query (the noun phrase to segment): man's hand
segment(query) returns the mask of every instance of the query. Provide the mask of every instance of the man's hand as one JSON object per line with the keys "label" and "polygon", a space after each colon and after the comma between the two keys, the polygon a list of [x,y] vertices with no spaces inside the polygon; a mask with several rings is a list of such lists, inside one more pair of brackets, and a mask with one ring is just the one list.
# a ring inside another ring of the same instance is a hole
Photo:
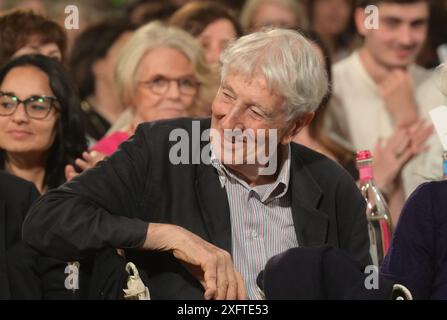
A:
{"label": "man's hand", "polygon": [[165,251],[172,250],[174,256],[184,264],[191,274],[199,280],[205,290],[204,299],[214,299],[220,300],[225,299],[233,300],[238,299],[247,299],[244,283],[242,277],[235,269],[231,257],[229,253],[207,242],[194,234],[183,228],[178,226],[166,224],[150,223],[148,227],[147,236],[143,248],[147,250],[156,250]]}
{"label": "man's hand", "polygon": [[417,108],[417,104],[414,96],[412,80],[410,75],[407,70],[395,68],[388,75],[378,86],[379,93],[384,100],[386,107],[391,115],[396,126],[401,127],[408,127],[415,123],[418,119]]}

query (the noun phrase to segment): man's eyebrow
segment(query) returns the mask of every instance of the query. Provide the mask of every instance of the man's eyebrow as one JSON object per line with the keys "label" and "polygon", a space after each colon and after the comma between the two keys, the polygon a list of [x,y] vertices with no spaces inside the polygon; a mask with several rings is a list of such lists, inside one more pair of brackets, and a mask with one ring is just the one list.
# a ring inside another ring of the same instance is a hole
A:
{"label": "man's eyebrow", "polygon": [[[402,23],[406,21],[405,20],[399,17],[393,16],[383,16],[381,19],[388,22],[398,23]],[[408,22],[413,25],[415,24],[419,24],[428,22],[428,18],[424,17],[422,18],[416,18],[412,20],[409,20]]]}
{"label": "man's eyebrow", "polygon": [[222,88],[230,91],[233,93],[235,93],[232,87],[231,86],[231,85],[224,81],[222,84]]}
{"label": "man's eyebrow", "polygon": [[404,20],[398,17],[392,16],[384,16],[383,15],[382,20],[389,22],[400,23],[402,23]]}
{"label": "man's eyebrow", "polygon": [[428,23],[428,20],[430,19],[426,18],[420,18],[418,19],[417,19],[410,21],[410,24],[413,25],[417,25],[421,24]]}

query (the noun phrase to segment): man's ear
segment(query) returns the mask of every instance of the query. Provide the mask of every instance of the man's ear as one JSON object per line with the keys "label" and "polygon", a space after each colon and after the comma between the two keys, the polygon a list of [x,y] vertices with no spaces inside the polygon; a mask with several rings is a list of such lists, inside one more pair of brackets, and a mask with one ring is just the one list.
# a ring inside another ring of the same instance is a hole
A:
{"label": "man's ear", "polygon": [[355,10],[354,15],[355,23],[358,33],[362,36],[366,36],[366,35],[368,31],[365,26],[365,20],[366,18],[365,9],[360,7],[357,7]]}
{"label": "man's ear", "polygon": [[301,131],[301,129],[308,125],[313,119],[315,114],[315,112],[307,112],[301,116],[296,119],[290,126],[287,132],[282,139],[281,143],[283,144],[287,144],[291,142],[296,135]]}

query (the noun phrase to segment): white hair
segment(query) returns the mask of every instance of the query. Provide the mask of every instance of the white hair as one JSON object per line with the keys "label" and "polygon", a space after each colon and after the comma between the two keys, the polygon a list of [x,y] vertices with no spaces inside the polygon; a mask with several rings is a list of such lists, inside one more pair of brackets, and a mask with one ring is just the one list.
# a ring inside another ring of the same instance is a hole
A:
{"label": "white hair", "polygon": [[136,75],[143,57],[152,50],[161,47],[167,47],[175,49],[186,56],[190,62],[192,66],[194,74],[201,85],[199,89],[198,100],[207,97],[211,89],[211,71],[206,61],[205,57],[199,44],[189,33],[179,28],[172,26],[166,26],[157,21],[154,21],[142,26],[134,33],[126,44],[122,49],[115,68],[115,86],[122,104],[126,105],[135,93],[136,85]]}
{"label": "white hair", "polygon": [[304,113],[315,111],[328,91],[328,76],[323,64],[315,49],[299,32],[285,29],[270,29],[243,36],[229,46],[221,57],[222,66],[221,81],[223,81],[229,73],[234,72],[245,76],[252,77],[258,72],[265,76],[269,89],[274,90],[284,98],[289,115],[288,120],[294,120]]}

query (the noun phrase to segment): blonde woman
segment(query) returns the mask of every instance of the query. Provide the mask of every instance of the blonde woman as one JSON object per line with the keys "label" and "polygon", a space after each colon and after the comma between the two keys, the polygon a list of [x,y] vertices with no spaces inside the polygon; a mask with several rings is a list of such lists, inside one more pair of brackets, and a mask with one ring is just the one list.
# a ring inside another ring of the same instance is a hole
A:
{"label": "blonde woman", "polygon": [[[119,145],[133,134],[137,126],[143,122],[190,116],[194,116],[209,99],[210,82],[211,72],[199,44],[195,40],[189,33],[175,27],[167,27],[158,22],[152,22],[138,29],[122,50],[115,70],[115,84],[120,102],[129,109],[119,120],[120,127],[116,129],[91,148],[92,153],[83,153],[83,159],[77,159],[75,163],[83,170],[93,166],[98,161],[116,151]],[[73,167],[69,166],[66,170],[67,178],[71,178],[76,174]]]}

